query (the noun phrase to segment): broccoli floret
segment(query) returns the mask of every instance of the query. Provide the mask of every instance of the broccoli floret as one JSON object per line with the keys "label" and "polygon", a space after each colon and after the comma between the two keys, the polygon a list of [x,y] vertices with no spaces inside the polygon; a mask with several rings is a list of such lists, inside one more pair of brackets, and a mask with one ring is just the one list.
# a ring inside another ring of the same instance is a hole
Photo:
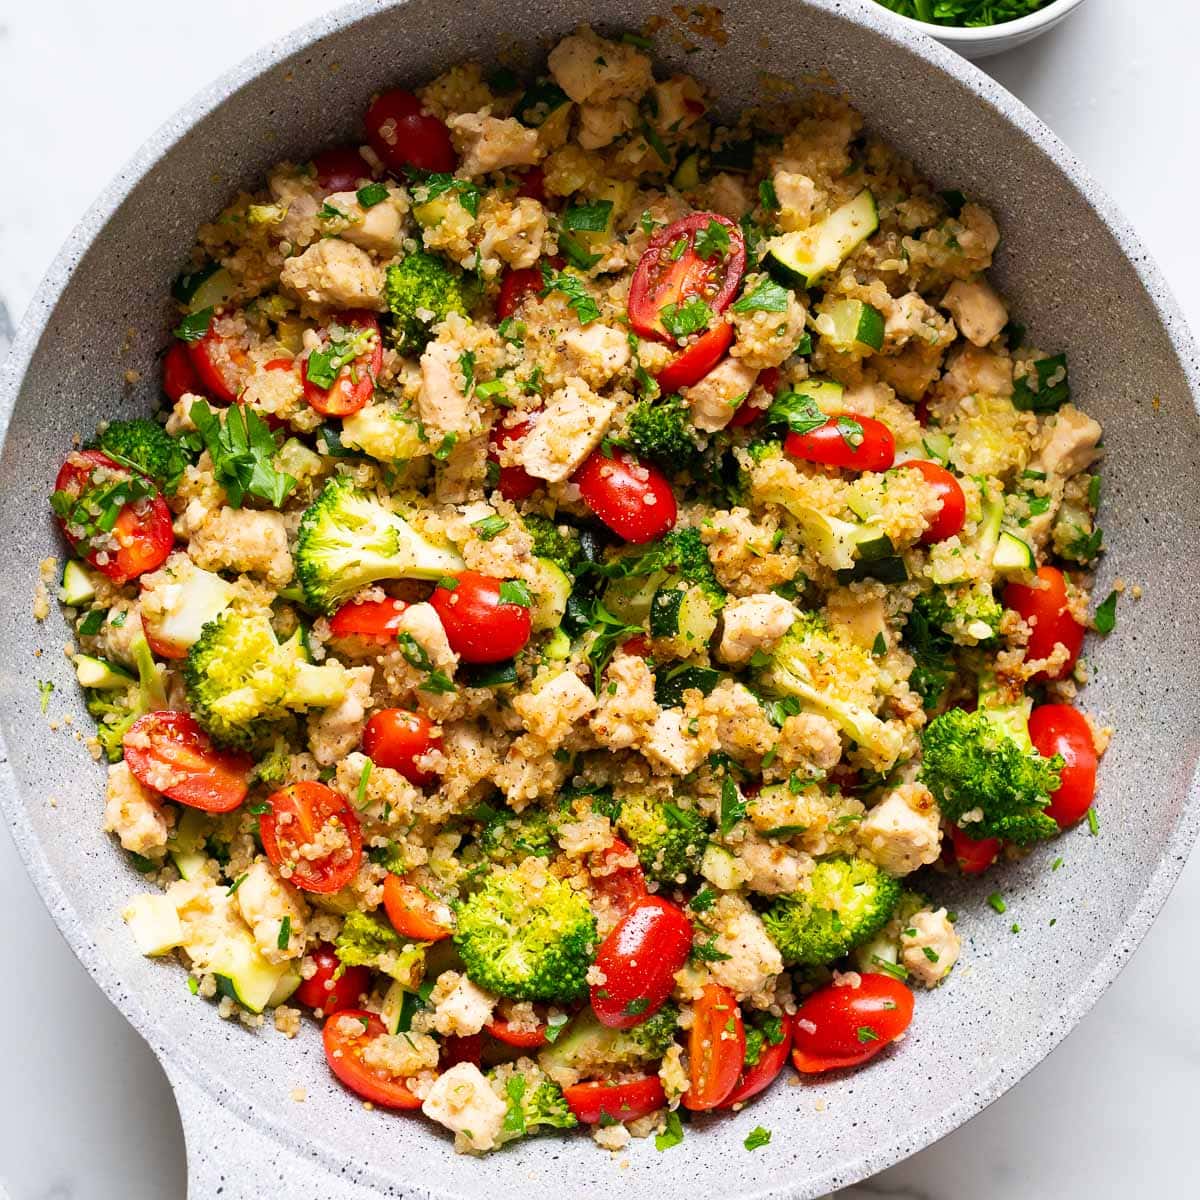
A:
{"label": "broccoli floret", "polygon": [[131,652],[139,680],[123,691],[85,689],[85,702],[87,710],[97,723],[96,738],[108,761],[115,762],[122,760],[124,735],[137,719],[148,712],[159,711],[168,707],[162,674],[144,636],[139,636],[131,643]]}
{"label": "broccoli floret", "polygon": [[625,553],[595,567],[596,573],[616,579],[660,577],[658,585],[677,581],[698,587],[719,607],[727,596],[717,579],[698,528],[688,527],[674,530],[660,540],[633,553]]}
{"label": "broccoli floret", "polygon": [[553,562],[569,575],[574,575],[583,553],[579,531],[535,513],[521,517],[526,529],[533,541],[533,555]]}
{"label": "broccoli floret", "polygon": [[188,700],[198,722],[217,742],[250,750],[271,744],[290,724],[294,710],[333,705],[343,699],[349,685],[345,667],[333,660],[319,666],[306,662],[299,631],[282,646],[277,640],[267,612],[247,614],[229,610],[203,627],[201,635],[189,650],[184,669]]}
{"label": "broccoli floret", "polygon": [[780,1044],[784,1038],[782,1019],[778,1016],[767,1013],[752,1013],[745,1023],[745,1032],[746,1046],[744,1056],[744,1066],[751,1067],[757,1064],[766,1047]]}
{"label": "broccoli floret", "polygon": [[946,635],[952,643],[970,646],[991,644],[997,636],[1004,609],[995,598],[990,585],[981,582],[973,585],[954,585],[944,588],[936,588],[916,599],[913,611],[920,610],[928,625]]}
{"label": "broccoli floret", "polygon": [[892,917],[901,893],[901,884],[865,859],[836,857],[818,862],[810,878],[811,890],[779,898],[762,917],[786,964],[816,966],[831,963],[882,929]]}
{"label": "broccoli floret", "polygon": [[531,808],[518,815],[508,810],[496,811],[488,817],[478,836],[479,847],[484,856],[493,862],[515,866],[528,857],[549,858],[556,850],[554,824],[549,812],[545,809]]}
{"label": "broccoli floret", "polygon": [[469,307],[467,294],[462,277],[444,258],[418,251],[387,268],[384,293],[390,317],[387,328],[388,340],[399,353],[410,356],[419,355],[431,338],[432,327],[445,319],[452,312],[466,315]]}
{"label": "broccoli floret", "polygon": [[493,1088],[506,1103],[507,1109],[497,1143],[502,1145],[519,1138],[533,1135],[549,1129],[571,1128],[579,1124],[567,1103],[560,1087],[535,1066],[518,1067],[514,1064],[503,1064],[488,1073],[488,1078]]}
{"label": "broccoli floret", "polygon": [[168,495],[174,492],[183,473],[190,461],[190,456],[181,442],[171,437],[155,420],[143,419],[121,420],[110,422],[98,435],[96,446],[115,461],[152,478]]}
{"label": "broccoli floret", "polygon": [[678,1027],[679,1011],[674,1004],[668,1003],[644,1021],[620,1033],[648,1060],[660,1059],[674,1041]]}
{"label": "broccoli floret", "polygon": [[590,1008],[578,1014],[560,1034],[554,1043],[542,1050],[538,1057],[539,1065],[553,1078],[572,1082],[578,1078],[610,1075],[614,1068],[625,1068],[660,1060],[675,1039],[679,1014],[675,1005],[667,1004],[647,1020],[627,1030],[619,1030],[602,1025]]}
{"label": "broccoli floret", "polygon": [[908,618],[904,632],[905,647],[913,658],[914,666],[908,680],[909,686],[920,695],[926,710],[933,711],[939,708],[955,675],[955,665],[951,656],[954,648],[953,641],[930,616],[925,597],[918,597]]}
{"label": "broccoli floret", "polygon": [[295,553],[296,572],[309,605],[328,613],[351,596],[378,580],[403,578],[433,580],[463,571],[465,564],[453,547],[433,544],[413,529],[405,520],[377,500],[357,489],[348,475],[332,478],[301,518]]}
{"label": "broccoli floret", "polygon": [[687,403],[676,393],[650,399],[642,399],[628,415],[626,430],[626,440],[632,449],[673,471],[681,470],[693,464],[699,453],[695,429]]}
{"label": "broccoli floret", "polygon": [[1044,758],[1034,750],[1026,725],[1033,703],[1026,696],[1017,701],[998,693],[992,680],[986,675],[981,678],[979,704],[974,712],[952,709],[933,720],[924,731],[922,780],[937,799],[942,815],[977,839],[1000,838],[1023,846],[1058,834],[1059,826],[1044,810],[1060,784],[1061,757]]}
{"label": "broccoli floret", "polygon": [[404,941],[384,920],[356,910],[347,914],[343,925],[334,942],[340,962],[346,966],[366,966],[388,975],[407,987],[415,988],[420,982],[424,972],[426,943]]}
{"label": "broccoli floret", "polygon": [[882,720],[866,705],[843,695],[849,687],[861,695],[867,686],[881,700],[887,685],[880,675],[880,667],[868,650],[829,626],[818,614],[802,613],[787,634],[776,645],[760,678],[764,691],[776,697],[794,696],[806,709],[827,717],[868,756],[872,769],[885,772],[894,765],[904,746],[905,728],[900,722]]}
{"label": "broccoli floret", "polygon": [[597,937],[596,923],[585,895],[549,872],[544,861],[531,857],[516,868],[498,871],[485,878],[479,890],[457,906],[457,929],[454,938],[471,980],[485,989],[513,999],[570,1002],[583,997],[588,990],[586,976],[594,954]]}
{"label": "broccoli floret", "polygon": [[632,844],[646,873],[656,880],[669,883],[696,871],[708,841],[709,825],[704,816],[697,811],[642,795],[634,795],[623,799],[618,826]]}
{"label": "broccoli floret", "polygon": [[255,764],[253,781],[274,788],[282,785],[291,768],[291,748],[286,738],[277,737],[271,749]]}

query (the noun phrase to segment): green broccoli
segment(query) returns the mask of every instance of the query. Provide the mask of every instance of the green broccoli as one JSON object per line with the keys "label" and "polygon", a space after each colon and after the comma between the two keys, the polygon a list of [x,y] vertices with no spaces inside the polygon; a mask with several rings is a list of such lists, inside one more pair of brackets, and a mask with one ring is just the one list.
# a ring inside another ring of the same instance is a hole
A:
{"label": "green broccoli", "polygon": [[763,916],[764,923],[787,965],[819,966],[833,962],[882,929],[891,918],[901,895],[901,884],[875,865],[861,858],[833,857],[818,862],[810,878],[810,890],[778,898]]}
{"label": "green broccoli", "polygon": [[415,989],[420,983],[424,972],[426,943],[404,941],[386,921],[355,909],[347,914],[341,930],[334,942],[340,962],[346,966],[366,966],[386,974],[404,986]]}
{"label": "green broccoli", "polygon": [[162,425],[151,419],[120,420],[109,423],[98,435],[96,446],[115,461],[155,480],[168,495],[174,492],[191,458],[183,443],[169,436]]}
{"label": "green broccoli", "polygon": [[943,588],[936,588],[918,597],[914,603],[914,611],[920,610],[929,627],[940,631],[948,637],[952,643],[970,646],[992,644],[997,636],[1004,609],[995,598],[990,585],[982,582],[972,585],[953,585]]}
{"label": "green broccoli", "polygon": [[645,1021],[627,1030],[619,1030],[602,1025],[590,1007],[574,1017],[553,1043],[541,1051],[538,1057],[539,1065],[554,1079],[612,1075],[613,1068],[627,1068],[660,1060],[676,1038],[679,1012],[675,1005],[668,1003]]}
{"label": "green broccoli", "polygon": [[122,691],[85,689],[85,706],[97,725],[97,739],[108,761],[115,762],[122,760],[124,735],[137,719],[146,713],[166,709],[168,705],[162,675],[144,636],[139,636],[131,643],[131,651],[138,678],[137,683]]}
{"label": "green broccoli", "polygon": [[668,801],[662,801],[643,795],[633,795],[623,800],[617,826],[632,844],[646,873],[660,882],[670,883],[697,870],[708,841],[709,825],[703,814]]}
{"label": "green broccoli", "polygon": [[602,598],[607,609],[624,620],[638,622],[648,616],[654,594],[662,588],[683,585],[700,588],[714,612],[723,606],[727,594],[718,581],[699,530],[688,527],[674,530],[658,541],[632,551],[625,551],[603,563],[590,563],[587,570],[610,579]]}
{"label": "green broccoli", "polygon": [[344,698],[349,684],[346,668],[334,660],[318,666],[306,661],[299,630],[284,645],[278,642],[266,611],[249,615],[229,610],[203,627],[200,637],[189,650],[183,672],[190,706],[198,722],[217,742],[250,750],[269,745],[290,726],[293,710],[330,706]]}
{"label": "green broccoli", "polygon": [[442,257],[418,251],[387,267],[384,293],[390,317],[387,327],[388,340],[399,353],[409,356],[419,355],[431,338],[433,327],[453,312],[466,315],[469,308],[467,293],[462,276]]}
{"label": "green broccoli", "polygon": [[533,554],[537,557],[548,559],[570,576],[574,576],[583,552],[579,531],[538,514],[522,515],[522,521],[533,542]]}
{"label": "green broccoli", "polygon": [[529,856],[550,858],[556,850],[554,824],[548,811],[540,808],[530,808],[518,815],[509,810],[495,811],[489,814],[478,836],[479,849],[492,862],[515,866]]}
{"label": "green broccoli", "polygon": [[277,737],[269,751],[256,763],[253,775],[253,781],[274,788],[282,785],[291,768],[291,748],[286,738]]}
{"label": "green broccoli", "polygon": [[456,551],[448,545],[434,545],[383,503],[356,488],[349,475],[333,477],[301,517],[295,553],[296,572],[309,605],[327,613],[370,584],[383,579],[412,579],[435,580],[462,571],[466,565]]}
{"label": "green broccoli", "polygon": [[[1027,724],[1033,701],[1024,696],[1017,701],[999,692],[990,676],[981,676],[978,708],[971,713],[955,708],[934,719],[924,730],[922,780],[934,795],[944,817],[977,839],[998,838],[1023,846],[1058,834],[1059,826],[1045,811],[1060,783],[1061,757],[1044,758],[1033,748]],[[962,820],[968,814],[979,819]]]}
{"label": "green broccoli", "polygon": [[552,1129],[572,1128],[579,1123],[568,1106],[560,1087],[535,1066],[519,1067],[514,1064],[503,1064],[487,1074],[493,1088],[506,1103],[507,1109],[497,1143],[503,1145],[511,1141]]}
{"label": "green broccoli", "polygon": [[457,906],[457,929],[454,938],[470,978],[485,989],[513,999],[570,1002],[587,995],[587,974],[595,952],[597,937],[596,923],[585,894],[549,872],[545,862],[531,857],[515,868],[497,871],[484,879],[478,891]]}
{"label": "green broccoli", "polygon": [[930,615],[925,597],[918,597],[908,617],[903,636],[905,648],[914,659],[914,667],[908,679],[909,686],[921,696],[924,708],[928,711],[936,711],[942,704],[955,674],[955,664],[952,657],[954,646],[953,640]]}
{"label": "green broccoli", "polygon": [[745,1022],[745,1034],[746,1046],[744,1056],[744,1065],[748,1068],[756,1065],[767,1047],[778,1045],[784,1040],[782,1019],[778,1016],[767,1013],[751,1013]]}
{"label": "green broccoli", "polygon": [[695,429],[687,403],[678,394],[642,399],[630,413],[627,419],[625,440],[633,450],[672,471],[682,470],[693,464],[699,455]]}

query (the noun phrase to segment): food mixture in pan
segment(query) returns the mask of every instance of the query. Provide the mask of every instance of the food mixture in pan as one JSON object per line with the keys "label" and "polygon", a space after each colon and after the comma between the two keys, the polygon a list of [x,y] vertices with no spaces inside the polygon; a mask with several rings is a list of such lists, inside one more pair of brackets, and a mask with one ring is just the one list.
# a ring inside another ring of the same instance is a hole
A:
{"label": "food mixture in pan", "polygon": [[475,1154],[548,1130],[585,1126],[609,1149],[653,1132],[664,1147],[681,1137],[683,1112],[741,1108],[790,1066],[807,1078],[903,1053],[916,995],[952,982],[961,940],[937,893],[947,875],[991,871],[1088,816],[1105,735],[1075,705],[1084,629],[1111,630],[1115,594],[1089,618],[1088,574],[1099,553],[1100,426],[1072,403],[1065,357],[1036,350],[986,275],[1001,235],[987,209],[958,192],[935,190],[836,95],[816,93],[723,122],[701,84],[684,74],[657,79],[642,36],[603,38],[585,27],[555,45],[539,75],[460,64],[422,87],[374,96],[361,140],[282,165],[204,226],[172,293],[178,310],[163,367],[164,410],[153,419],[114,420],[65,457],[50,502],[72,553],[58,592],[75,632],[75,665],[108,767],[104,822],[156,890],[134,897],[123,915],[145,955],[178,954],[191,989],[229,1017],[294,1036],[311,1016],[340,1084],[378,1108],[423,1111]]}

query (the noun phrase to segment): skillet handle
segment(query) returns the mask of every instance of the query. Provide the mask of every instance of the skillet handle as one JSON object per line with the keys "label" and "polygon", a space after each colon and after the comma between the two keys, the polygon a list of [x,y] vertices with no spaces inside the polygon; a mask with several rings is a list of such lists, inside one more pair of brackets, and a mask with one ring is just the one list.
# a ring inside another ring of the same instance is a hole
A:
{"label": "skillet handle", "polygon": [[[254,1128],[207,1093],[176,1067],[166,1069],[179,1108],[187,1151],[187,1200],[261,1200],[265,1197],[288,1197],[292,1200],[380,1200],[382,1192],[359,1184],[345,1174],[332,1171],[309,1155],[285,1145],[265,1131]],[[348,1161],[341,1171],[354,1171],[355,1164]]]}

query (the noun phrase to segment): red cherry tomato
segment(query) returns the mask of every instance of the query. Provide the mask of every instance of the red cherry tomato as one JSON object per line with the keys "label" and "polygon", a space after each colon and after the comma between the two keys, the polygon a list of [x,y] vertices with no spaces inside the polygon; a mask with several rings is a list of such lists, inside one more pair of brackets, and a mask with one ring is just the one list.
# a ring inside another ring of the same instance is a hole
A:
{"label": "red cherry tomato", "polygon": [[[615,837],[607,849],[592,856],[600,859],[598,866],[604,873],[597,874],[594,866],[591,877],[591,889],[596,896],[604,899],[613,913],[622,917],[648,894],[644,875],[630,846]],[[618,865],[631,858],[635,859],[632,865]]]}
{"label": "red cherry tomato", "polygon": [[376,765],[396,770],[412,783],[423,786],[431,782],[434,775],[418,766],[418,760],[432,750],[440,749],[443,743],[440,734],[435,733],[433,724],[421,714],[398,708],[387,708],[374,713],[365,726],[362,736],[363,749]]}
{"label": "red cherry tomato", "polygon": [[225,813],[239,807],[247,794],[254,761],[248,754],[217,749],[192,716],[183,711],[156,711],[140,717],[123,736],[124,759],[140,783],[176,802],[208,812]]}
{"label": "red cherry tomato", "polygon": [[405,877],[389,874],[384,880],[383,897],[384,906],[391,924],[401,936],[412,940],[430,942],[443,940],[451,935],[452,931],[439,917],[437,903],[429,898],[419,886]]}
{"label": "red cherry tomato", "polygon": [[1060,774],[1061,784],[1052,797],[1047,812],[1063,830],[1083,817],[1091,806],[1095,797],[1098,761],[1090,725],[1078,710],[1067,704],[1046,704],[1033,709],[1028,724],[1030,737],[1037,752],[1047,758],[1060,754],[1065,762]]}
{"label": "red cherry tomato", "polygon": [[496,1017],[485,1027],[488,1033],[504,1044],[524,1049],[540,1048],[547,1044],[546,1036],[548,1025],[543,1021],[535,1029],[518,1028],[503,1018]]}
{"label": "red cherry tomato", "polygon": [[369,143],[384,164],[398,174],[406,167],[436,173],[452,173],[458,163],[446,125],[436,117],[423,112],[419,99],[410,92],[397,89],[381,93],[370,104],[365,115],[365,124]]}
{"label": "red cherry tomato", "polygon": [[706,1111],[716,1108],[724,1102],[736,1086],[741,1075],[745,1054],[745,1035],[742,1017],[734,994],[730,989],[709,983],[693,1007],[693,1023],[689,1033],[690,1086],[681,1102],[691,1111]]}
{"label": "red cherry tomato", "polygon": [[[740,228],[726,217],[711,212],[695,212],[658,231],[650,240],[635,270],[629,291],[628,311],[632,328],[642,336],[668,342],[676,341],[662,323],[662,311],[668,304],[682,307],[691,299],[701,299],[713,314],[721,314],[730,303],[741,281],[745,267],[745,247]],[[723,226],[728,237],[728,249],[702,258],[695,248],[696,239],[714,222]]]}
{"label": "red cherry tomato", "polygon": [[1015,611],[1033,627],[1027,648],[1027,659],[1032,660],[1048,659],[1059,642],[1067,648],[1069,658],[1051,677],[1044,671],[1037,673],[1034,680],[1061,679],[1071,672],[1080,654],[1086,629],[1069,612],[1065,577],[1057,568],[1047,565],[1038,569],[1037,576],[1039,587],[1010,582],[1005,589],[1003,599],[1005,606]]}
{"label": "red cherry tomato", "polygon": [[360,180],[369,179],[373,173],[357,148],[352,146],[336,146],[322,152],[314,157],[313,164],[319,186],[327,193],[354,191],[359,187]]}
{"label": "red cherry tomato", "polygon": [[621,649],[624,653],[645,658],[650,656],[651,646],[648,635],[636,635],[622,643]]}
{"label": "red cherry tomato", "polygon": [[765,1042],[754,1066],[743,1066],[740,1078],[731,1092],[719,1106],[723,1109],[731,1108],[737,1104],[744,1103],[767,1088],[781,1072],[788,1059],[792,1044],[792,1028],[790,1018],[784,1017],[782,1024],[782,1037],[778,1043]]}
{"label": "red cherry tomato", "polygon": [[401,618],[407,606],[402,600],[388,599],[357,602],[352,600],[339,608],[330,620],[331,635],[335,639],[358,637],[381,643],[393,642],[398,630]]}
{"label": "red cherry tomato", "polygon": [[358,1007],[371,985],[371,972],[366,966],[343,966],[332,944],[322,943],[310,954],[316,965],[316,972],[310,977],[303,980],[294,994],[300,1003],[311,1009],[319,1009],[327,1016],[341,1010]]}
{"label": "red cherry tomato", "polygon": [[303,382],[305,397],[312,408],[322,415],[344,417],[358,411],[366,405],[374,394],[375,380],[382,368],[383,354],[378,320],[374,314],[363,310],[353,310],[340,313],[324,332],[324,345],[357,337],[366,331],[369,339],[354,359],[341,367],[331,387],[325,389],[308,378],[308,365],[304,367]]}
{"label": "red cherry tomato", "polygon": [[[291,883],[305,890],[317,893],[331,893],[340,889],[354,877],[362,859],[362,836],[358,818],[344,797],[324,784],[314,781],[301,781],[280,789],[268,797],[269,810],[260,817],[260,835],[266,856]],[[332,842],[332,848],[311,858],[300,850],[309,848],[320,836]]]}
{"label": "red cherry tomato", "polygon": [[204,394],[210,398],[227,404],[235,402],[243,386],[249,359],[243,349],[229,339],[216,332],[213,321],[201,339],[187,343],[187,352]]}
{"label": "red cherry tomato", "polygon": [[920,542],[927,545],[942,541],[960,532],[965,523],[966,505],[964,493],[957,479],[949,470],[933,462],[922,460],[908,460],[902,466],[918,470],[933,488],[940,502],[940,508],[921,537]]}
{"label": "red cherry tomato", "polygon": [[543,275],[538,267],[506,270],[496,302],[497,317],[505,319],[513,315],[526,296],[540,292],[544,286]]}
{"label": "red cherry tomato", "polygon": [[911,1021],[913,1010],[913,994],[903,983],[887,975],[868,973],[861,975],[860,987],[827,985],[810,995],[795,1013],[793,1029],[793,1064],[800,1073],[813,1074],[857,1065],[868,1060],[904,1033]]}
{"label": "red cherry tomato", "polygon": [[608,1081],[594,1081],[572,1085],[563,1089],[565,1099],[575,1117],[583,1124],[599,1124],[604,1119],[622,1122],[628,1122],[647,1115],[667,1105],[662,1083],[657,1075],[614,1084]]}
{"label": "red cherry tomato", "polygon": [[202,385],[193,365],[187,348],[183,342],[175,341],[166,352],[163,362],[163,389],[172,402],[177,402],[186,394],[202,394]]}
{"label": "red cherry tomato", "polygon": [[[174,539],[170,510],[152,482],[123,468],[98,450],[71,451],[56,476],[54,501],[58,524],[74,551],[119,586],[162,565],[172,550]],[[116,508],[117,494],[113,489],[121,486],[135,497]]]}
{"label": "red cherry tomato", "polygon": [[669,482],[659,469],[624,452],[617,452],[610,458],[597,449],[573,476],[584,501],[601,521],[628,543],[639,544],[660,538],[674,527],[677,516],[677,505]]}
{"label": "red cherry tomato", "polygon": [[399,1110],[419,1109],[422,1101],[414,1096],[403,1081],[379,1068],[370,1066],[362,1061],[362,1055],[371,1041],[386,1034],[386,1028],[378,1016],[367,1011],[350,1009],[339,1012],[327,1018],[323,1028],[323,1043],[328,1065],[337,1078],[347,1087],[361,1097],[380,1107]]}
{"label": "red cherry tomato", "polygon": [[147,644],[154,656],[166,659],[180,660],[187,657],[188,647],[167,640],[158,636],[143,617],[143,631],[145,635]]}
{"label": "red cherry tomato", "polygon": [[658,373],[656,380],[663,393],[671,393],[699,382],[720,362],[734,337],[733,327],[727,322],[721,321],[707,330],[683,350]]}
{"label": "red cherry tomato", "polygon": [[528,474],[521,465],[500,466],[499,450],[508,444],[522,440],[532,427],[532,421],[525,420],[509,426],[494,425],[489,434],[489,461],[496,463],[498,468],[498,489],[502,497],[510,502],[515,503],[527,498],[540,487],[544,486],[544,481]]}
{"label": "red cherry tomato", "polygon": [[789,432],[784,443],[785,452],[804,461],[856,471],[886,471],[893,465],[895,453],[895,439],[887,427],[873,418],[851,414],[840,414],[829,418],[823,426],[804,434]]}
{"label": "red cherry tomato", "polygon": [[592,1007],[601,1023],[613,1028],[626,1029],[645,1021],[661,1007],[674,988],[674,976],[685,964],[691,950],[693,933],[691,922],[679,908],[656,896],[645,896],[636,902],[601,943],[594,966],[605,976],[603,984],[592,984],[590,994]]}
{"label": "red cherry tomato", "polygon": [[502,580],[470,571],[459,573],[457,585],[451,589],[439,583],[429,600],[441,619],[451,648],[468,663],[487,663],[503,661],[512,657],[528,643],[531,631],[530,610],[520,604],[500,599]]}
{"label": "red cherry tomato", "polygon": [[520,177],[521,181],[516,194],[518,198],[531,198],[543,204],[547,201],[544,172],[541,167],[534,166],[527,169]]}
{"label": "red cherry tomato", "polygon": [[439,1068],[443,1071],[461,1063],[468,1062],[478,1067],[481,1063],[484,1044],[483,1034],[455,1035],[445,1037],[441,1044],[439,1059]]}
{"label": "red cherry tomato", "polygon": [[998,858],[1003,848],[1003,840],[996,838],[974,839],[957,826],[951,825],[949,829],[954,858],[961,872],[967,875],[981,874],[989,868]]}
{"label": "red cherry tomato", "polygon": [[[752,406],[747,399],[742,402],[730,422],[730,427],[743,427],[752,423],[765,412],[764,408]],[[773,367],[762,370],[756,382],[755,387],[760,388],[773,399],[778,389],[780,378],[780,370]]]}

